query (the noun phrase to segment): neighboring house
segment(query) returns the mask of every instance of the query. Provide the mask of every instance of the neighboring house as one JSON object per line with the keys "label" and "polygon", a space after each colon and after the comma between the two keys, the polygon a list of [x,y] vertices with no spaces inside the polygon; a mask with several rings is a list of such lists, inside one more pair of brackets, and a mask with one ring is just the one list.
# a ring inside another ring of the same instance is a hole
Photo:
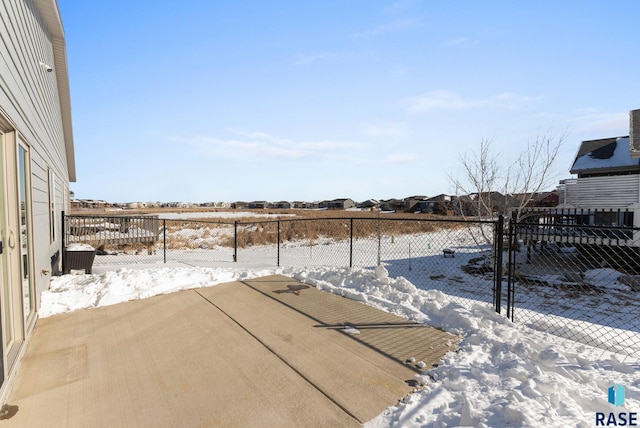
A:
{"label": "neighboring house", "polygon": [[358,207],[365,210],[375,210],[379,209],[380,203],[379,201],[373,199],[369,199],[365,201],[358,204]]}
{"label": "neighboring house", "polygon": [[70,103],[64,33],[56,0],[4,0],[0,5],[0,75],[2,83],[0,95],[0,237],[2,244],[0,267],[0,313],[2,358],[0,362],[0,401],[4,401],[38,314],[41,294],[49,288],[51,276],[61,269],[63,243],[62,228],[62,212],[70,209],[69,182],[76,180]]}
{"label": "neighboring house", "polygon": [[267,209],[269,205],[268,202],[264,201],[253,201],[248,204],[248,208],[251,209]]}
{"label": "neighboring house", "polygon": [[450,213],[451,209],[452,197],[448,195],[442,194],[441,195],[435,196],[419,202],[414,208],[414,212],[418,212],[422,213],[431,214],[446,215]]}
{"label": "neighboring house", "polygon": [[[640,109],[630,112],[630,135],[626,136],[584,141],[581,144],[570,171],[578,177],[560,181],[559,192],[560,204],[555,208],[537,212],[532,210],[541,223],[558,222],[569,225],[603,226],[608,227],[640,227],[640,141]],[[631,251],[623,254],[630,265],[638,260],[638,245],[640,241],[640,232],[625,230],[613,230],[609,232],[583,231],[574,238],[562,238],[569,242],[573,239],[580,244],[602,244],[608,248],[617,247],[628,247]],[[573,232],[567,228],[567,233]]]}
{"label": "neighboring house", "polygon": [[292,203],[292,208],[299,209],[315,209],[319,208],[319,206],[320,202],[316,201],[317,202],[301,201],[296,201]]}
{"label": "neighboring house", "polygon": [[290,202],[286,201],[281,201],[277,202],[273,202],[275,203],[271,204],[271,208],[278,209],[291,209],[292,205]]}
{"label": "neighboring house", "polygon": [[581,214],[580,222],[589,224],[605,226],[640,226],[640,110],[630,111],[630,135],[582,142],[571,169],[571,174],[577,174],[577,178],[561,181],[562,203],[558,208],[580,210]]}
{"label": "neighboring house", "polygon": [[243,201],[237,201],[231,203],[231,208],[234,209],[245,209],[248,207],[248,203]]}
{"label": "neighboring house", "polygon": [[405,207],[405,201],[402,199],[397,199],[393,198],[395,199],[384,200],[380,201],[380,209],[383,211],[395,211],[400,212],[404,211]]}
{"label": "neighboring house", "polygon": [[415,196],[411,196],[404,199],[405,204],[404,209],[405,212],[419,212],[420,210],[418,206],[418,204],[428,199],[427,196],[421,195],[417,195]]}
{"label": "neighboring house", "polygon": [[109,208],[113,206],[113,204],[107,202],[102,200],[80,199],[76,200],[71,200],[71,207],[74,208],[102,209]]}
{"label": "neighboring house", "polygon": [[352,199],[346,198],[342,198],[338,199],[335,199],[331,201],[324,201],[323,204],[326,203],[326,208],[332,210],[342,210],[352,208],[354,208],[356,204]]}
{"label": "neighboring house", "polygon": [[559,204],[560,200],[558,191],[554,190],[553,191],[534,193],[515,194],[511,194],[511,204],[512,208],[518,208],[524,206],[529,208],[534,207],[555,207]]}
{"label": "neighboring house", "polygon": [[457,197],[453,199],[450,206],[456,215],[477,217],[493,217],[500,214],[505,215],[507,214],[511,205],[511,198],[498,192],[485,192],[481,193],[476,193]]}
{"label": "neighboring house", "polygon": [[200,207],[205,207],[221,209],[229,208],[231,207],[231,203],[227,202],[207,202],[199,204]]}
{"label": "neighboring house", "polygon": [[560,198],[557,190],[547,192],[543,192],[535,195],[527,205],[527,207],[555,207],[559,205]]}
{"label": "neighboring house", "polygon": [[131,209],[142,209],[146,208],[146,204],[141,202],[132,202],[126,204],[126,208]]}
{"label": "neighboring house", "polygon": [[577,178],[563,181],[564,187],[563,208],[599,209],[622,209],[637,208],[640,201],[640,159],[632,157],[630,147],[630,138],[627,136],[587,141],[583,141],[571,169],[571,174],[577,174]]}

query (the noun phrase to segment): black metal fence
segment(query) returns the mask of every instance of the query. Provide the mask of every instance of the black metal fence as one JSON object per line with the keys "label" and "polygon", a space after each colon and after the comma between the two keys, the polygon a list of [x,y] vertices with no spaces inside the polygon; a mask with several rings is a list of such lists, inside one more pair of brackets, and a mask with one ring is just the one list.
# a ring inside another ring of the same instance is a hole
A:
{"label": "black metal fence", "polygon": [[157,216],[64,216],[65,246],[76,243],[90,245],[97,248],[110,245],[122,248],[131,247],[153,247],[158,242],[160,221]]}
{"label": "black metal fence", "polygon": [[572,217],[573,212],[529,212],[519,220],[516,215],[506,224],[502,217],[491,221],[436,220],[416,217],[407,219],[381,215],[376,218],[281,218],[277,220],[225,221],[185,219],[161,219],[155,216],[124,217],[65,216],[65,244],[77,242],[89,243],[96,248],[95,266],[138,264],[176,263],[196,266],[263,267],[271,266],[352,268],[385,266],[391,277],[404,277],[419,289],[442,291],[463,305],[487,304],[516,322],[603,349],[618,352],[640,360],[640,323],[638,294],[640,290],[640,231],[631,227],[585,224],[587,218],[633,219],[626,213],[601,216],[591,212],[581,217]]}
{"label": "black metal fence", "polygon": [[276,266],[326,266],[342,268],[374,267],[382,264],[393,277],[403,276],[420,289],[439,289],[460,302],[471,304],[481,301],[494,306],[496,289],[501,285],[493,271],[501,268],[501,263],[491,255],[495,253],[493,246],[499,231],[496,221],[481,221],[406,219],[381,216],[377,218],[282,219],[276,221],[244,222],[235,224],[236,245],[234,249],[234,260],[240,261],[257,258],[275,261]]}
{"label": "black metal fence", "polygon": [[[512,320],[561,336],[640,360],[640,249],[640,230],[631,226],[612,226],[620,219],[632,220],[632,213],[614,210],[598,210],[530,210],[520,220],[512,219],[508,234],[510,242],[507,262],[508,314]],[[608,226],[593,219],[611,219]]]}

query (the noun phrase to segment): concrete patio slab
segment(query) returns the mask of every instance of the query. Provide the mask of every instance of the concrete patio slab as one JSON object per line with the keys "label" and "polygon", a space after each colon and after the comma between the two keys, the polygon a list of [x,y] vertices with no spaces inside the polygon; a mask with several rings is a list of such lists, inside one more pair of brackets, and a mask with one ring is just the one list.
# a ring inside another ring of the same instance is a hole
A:
{"label": "concrete patio slab", "polygon": [[441,331],[417,325],[350,300],[322,292],[283,276],[273,276],[242,282],[236,282],[55,316],[39,320],[6,403],[16,412],[10,419],[0,421],[0,426],[43,427],[130,426],[356,426],[374,417],[412,390],[411,381],[417,368],[403,363],[410,356],[432,365],[455,344],[455,337]]}

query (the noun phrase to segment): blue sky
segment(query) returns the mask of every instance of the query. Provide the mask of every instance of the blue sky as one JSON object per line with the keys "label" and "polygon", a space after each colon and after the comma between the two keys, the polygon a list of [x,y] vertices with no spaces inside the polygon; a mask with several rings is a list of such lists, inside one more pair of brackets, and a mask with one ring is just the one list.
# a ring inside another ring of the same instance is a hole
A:
{"label": "blue sky", "polygon": [[346,197],[356,200],[397,198],[454,192],[449,177],[460,172],[460,156],[477,149],[481,140],[491,139],[504,164],[539,135],[568,136],[557,166],[565,179],[581,140],[628,135],[628,112],[640,107],[640,59],[637,42],[638,1],[402,1],[348,0],[299,1],[113,0],[106,2],[58,0],[66,35],[78,180],[71,186],[77,197],[119,201],[159,201],[316,200]]}

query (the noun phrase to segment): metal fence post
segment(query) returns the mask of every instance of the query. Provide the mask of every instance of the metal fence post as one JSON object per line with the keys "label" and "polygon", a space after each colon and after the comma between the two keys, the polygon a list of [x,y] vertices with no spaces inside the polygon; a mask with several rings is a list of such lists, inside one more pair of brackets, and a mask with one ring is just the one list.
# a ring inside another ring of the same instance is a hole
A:
{"label": "metal fence post", "polygon": [[280,264],[280,236],[281,230],[280,225],[281,227],[280,220],[278,220],[277,223],[277,265],[279,268]]}
{"label": "metal fence post", "polygon": [[236,219],[234,222],[234,247],[233,258],[233,262],[237,262],[237,247],[238,243],[237,234],[238,226],[238,222]]}
{"label": "metal fence post", "polygon": [[350,217],[350,248],[349,263],[349,267],[352,268],[353,266],[353,225],[354,219]]}
{"label": "metal fence post", "polygon": [[381,240],[380,219],[380,214],[378,211],[377,218],[377,237],[378,241],[377,258],[377,266],[381,266]]}
{"label": "metal fence post", "polygon": [[166,238],[167,232],[166,223],[166,219],[163,219],[163,257],[165,265],[167,262],[167,245]]}
{"label": "metal fence post", "polygon": [[508,278],[507,301],[507,317],[513,321],[514,321],[514,300],[515,294],[514,290],[515,284],[514,285],[515,265],[515,250],[517,246],[516,226],[518,211],[513,211],[511,219],[509,223],[508,246]]}
{"label": "metal fence post", "polygon": [[494,250],[494,303],[496,312],[501,314],[502,275],[503,261],[503,244],[504,222],[504,216],[500,215],[495,225]]}

